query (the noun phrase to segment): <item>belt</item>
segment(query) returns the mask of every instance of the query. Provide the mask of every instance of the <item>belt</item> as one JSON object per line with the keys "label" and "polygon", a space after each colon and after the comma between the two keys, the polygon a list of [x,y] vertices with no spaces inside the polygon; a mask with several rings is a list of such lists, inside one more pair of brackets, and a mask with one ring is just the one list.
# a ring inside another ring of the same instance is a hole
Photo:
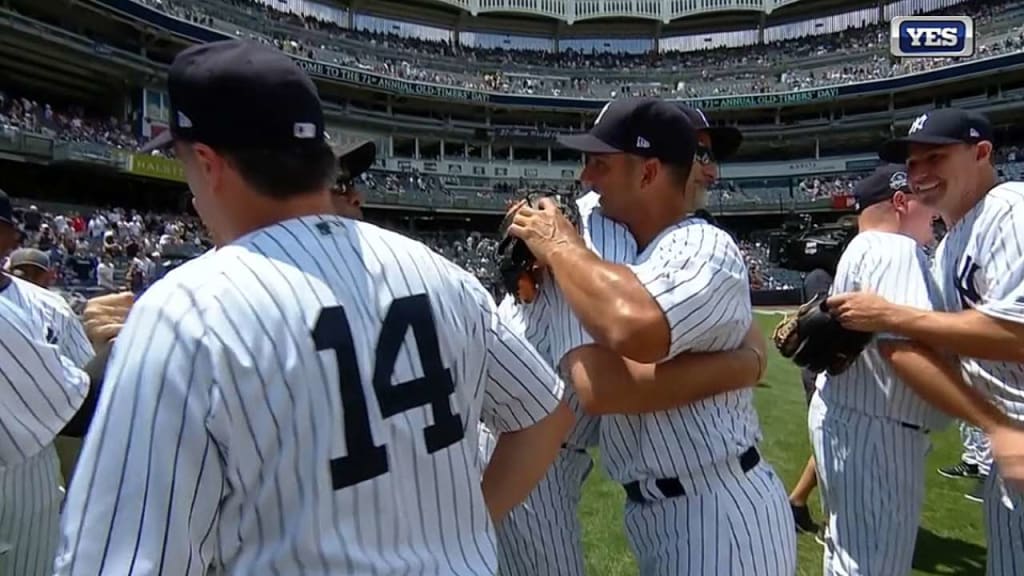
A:
{"label": "belt", "polygon": [[922,426],[906,422],[899,421],[899,425],[902,427],[927,434],[931,431],[930,430]]}
{"label": "belt", "polygon": [[586,453],[586,450],[584,448],[580,448],[570,445],[566,443],[561,444],[561,449],[577,453]]}
{"label": "belt", "polygon": [[[678,477],[672,478],[655,479],[655,485],[665,498],[674,498],[686,495],[684,487]],[[739,459],[740,467],[744,473],[748,472],[760,463],[761,457],[756,447],[751,447],[740,455]],[[635,503],[645,503],[653,500],[644,496],[641,490],[639,481],[634,481],[623,485],[628,499]]]}

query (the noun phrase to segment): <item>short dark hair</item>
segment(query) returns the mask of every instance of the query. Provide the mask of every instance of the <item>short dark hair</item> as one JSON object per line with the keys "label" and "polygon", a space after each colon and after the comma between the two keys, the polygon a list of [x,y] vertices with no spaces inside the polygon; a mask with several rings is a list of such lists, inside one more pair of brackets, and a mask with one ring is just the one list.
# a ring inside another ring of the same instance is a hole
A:
{"label": "short dark hair", "polygon": [[680,187],[684,188],[688,185],[690,175],[693,168],[693,164],[664,163],[663,165],[667,170],[674,184]]}
{"label": "short dark hair", "polygon": [[260,193],[275,199],[283,199],[308,194],[334,185],[338,170],[338,162],[332,150],[325,142],[321,144],[270,148],[244,148],[218,149],[217,152],[225,157],[238,171],[242,178]]}

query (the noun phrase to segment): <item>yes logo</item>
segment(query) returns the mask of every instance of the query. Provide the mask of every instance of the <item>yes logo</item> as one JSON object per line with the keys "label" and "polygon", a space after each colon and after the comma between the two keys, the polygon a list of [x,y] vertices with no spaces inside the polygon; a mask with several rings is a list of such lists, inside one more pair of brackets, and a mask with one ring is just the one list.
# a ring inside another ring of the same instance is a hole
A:
{"label": "yes logo", "polygon": [[891,22],[890,41],[891,54],[900,57],[968,57],[974,54],[974,26],[972,18],[968,16],[920,16],[918,17],[894,17]]}

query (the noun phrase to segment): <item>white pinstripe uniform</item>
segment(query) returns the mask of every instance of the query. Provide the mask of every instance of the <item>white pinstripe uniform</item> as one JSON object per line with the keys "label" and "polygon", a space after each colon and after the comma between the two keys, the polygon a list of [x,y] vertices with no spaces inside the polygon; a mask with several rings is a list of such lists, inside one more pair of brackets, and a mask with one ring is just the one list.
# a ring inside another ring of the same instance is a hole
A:
{"label": "white pinstripe uniform", "polygon": [[[60,507],[64,496],[60,464],[55,445],[51,444],[19,465],[0,470],[0,484],[4,488],[0,495],[0,541],[15,542],[13,549],[5,555],[0,555],[0,574],[17,574],[27,576],[50,573],[58,539]],[[12,276],[9,285],[0,292],[0,296],[24,311],[31,322],[42,329],[46,341],[57,346],[60,354],[80,368],[92,358],[94,352],[81,323],[60,295]]]}
{"label": "white pinstripe uniform", "polygon": [[[722,394],[681,408],[648,414],[604,416],[601,425],[602,460],[612,478],[625,485],[633,483],[647,502],[627,501],[625,515],[627,533],[642,576],[674,576],[685,574],[748,575],[792,575],[795,571],[795,529],[784,486],[769,465],[762,461],[744,471],[740,455],[751,454],[761,435],[750,389]],[[752,317],[746,266],[735,243],[724,231],[692,217],[663,231],[639,256],[632,268],[666,314],[672,333],[670,357],[683,353],[732,350],[742,342]],[[593,342],[577,325],[568,339],[574,348]],[[672,498],[661,489],[670,478],[685,494]]]}
{"label": "white pinstripe uniform", "polygon": [[960,459],[965,463],[977,466],[979,474],[983,476],[989,475],[992,463],[992,457],[990,441],[982,430],[966,422],[960,422],[959,427],[963,450]]}
{"label": "white pinstripe uniform", "polygon": [[414,240],[335,215],[287,220],[252,233],[156,283],[137,301],[114,348],[106,380],[66,503],[57,575],[106,574],[204,575],[210,565],[227,574],[494,574],[497,567],[493,530],[481,493],[477,427],[483,413],[502,431],[520,429],[544,418],[560,403],[563,385],[537,353],[499,320],[493,300],[476,279]]}
{"label": "white pinstripe uniform", "polygon": [[[583,485],[593,466],[593,461],[586,449],[598,444],[599,436],[599,420],[583,411],[574,392],[569,388],[566,392],[567,401],[576,418],[561,452],[549,471],[523,504],[514,509],[498,528],[499,565],[502,576],[581,576],[584,572],[582,533],[578,510]],[[570,350],[570,342],[561,326],[566,326],[571,313],[566,301],[549,276],[542,285],[534,303],[517,305],[511,296],[505,298],[499,307],[499,313],[513,330],[519,330],[547,361],[556,368],[563,355]],[[625,227],[607,218],[597,209],[599,196],[592,192],[577,200],[581,222],[582,236],[588,247],[608,261],[631,262],[636,254],[635,240]]]}
{"label": "white pinstripe uniform", "polygon": [[[808,418],[823,503],[828,511],[824,573],[828,575],[874,575],[897,576],[910,573],[924,493],[924,463],[931,445],[926,432],[946,426],[950,419],[932,407],[898,379],[889,363],[879,353],[877,341],[896,338],[885,334],[872,341],[846,371],[839,375],[819,374]],[[867,230],[854,237],[839,260],[831,294],[859,291],[875,292],[893,303],[931,310],[938,297],[927,256],[912,238],[904,235]]]}
{"label": "white pinstripe uniform", "polygon": [[62,498],[59,464],[52,441],[80,407],[88,391],[88,378],[71,360],[61,355],[61,348],[53,341],[60,341],[64,335],[55,332],[61,325],[44,324],[39,318],[45,311],[38,307],[17,305],[33,302],[30,290],[15,294],[23,286],[12,284],[0,294],[0,574],[34,575],[52,573],[53,559],[58,541],[59,509]]}
{"label": "white pinstripe uniform", "polygon": [[[958,222],[949,229],[936,254],[936,265],[943,309],[950,312],[971,308],[998,319],[1013,322],[1024,322],[1024,182],[1008,182],[994,188]],[[994,474],[989,474],[985,494],[986,532],[988,540],[988,572],[989,576],[1018,575],[1024,571],[1024,495],[998,480],[998,465],[993,465]],[[963,358],[963,369],[971,384],[989,395],[998,407],[1016,421],[1024,422],[1024,364]]]}

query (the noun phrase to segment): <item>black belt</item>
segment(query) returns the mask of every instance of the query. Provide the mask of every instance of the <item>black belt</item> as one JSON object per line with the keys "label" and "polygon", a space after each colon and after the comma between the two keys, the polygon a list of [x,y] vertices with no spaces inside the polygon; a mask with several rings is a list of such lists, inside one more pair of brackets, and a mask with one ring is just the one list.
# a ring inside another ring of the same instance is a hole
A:
{"label": "black belt", "polygon": [[927,434],[930,433],[928,429],[919,425],[914,424],[906,422],[900,421],[899,423],[901,427],[902,427]]}
{"label": "black belt", "polygon": [[586,453],[586,450],[583,448],[578,448],[570,445],[566,443],[561,444],[561,449],[571,451],[577,453]]}
{"label": "black belt", "polygon": [[[655,480],[655,485],[665,498],[675,498],[685,495],[685,490],[678,476],[673,478],[663,478]],[[744,473],[748,472],[760,463],[761,457],[756,447],[751,447],[739,456],[740,467]],[[642,494],[639,481],[634,481],[623,485],[628,499],[636,503],[644,503],[652,501]]]}

